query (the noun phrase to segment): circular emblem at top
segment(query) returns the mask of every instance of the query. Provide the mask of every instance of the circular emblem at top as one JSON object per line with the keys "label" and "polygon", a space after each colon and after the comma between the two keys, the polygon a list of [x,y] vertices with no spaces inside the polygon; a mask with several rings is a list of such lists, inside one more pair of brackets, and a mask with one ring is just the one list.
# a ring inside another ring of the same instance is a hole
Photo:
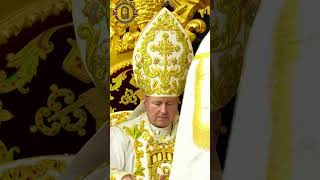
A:
{"label": "circular emblem at top", "polygon": [[131,22],[137,16],[137,12],[132,2],[131,2],[127,0],[122,0],[122,1],[118,3],[113,11],[113,15],[114,15],[118,22],[125,24],[127,24]]}

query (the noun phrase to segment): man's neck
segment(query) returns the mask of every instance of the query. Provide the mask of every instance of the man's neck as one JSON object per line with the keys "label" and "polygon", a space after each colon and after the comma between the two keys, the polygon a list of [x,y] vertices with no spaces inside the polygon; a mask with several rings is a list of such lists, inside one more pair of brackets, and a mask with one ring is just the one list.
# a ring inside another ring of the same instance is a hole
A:
{"label": "man's neck", "polygon": [[172,124],[171,122],[168,126],[164,127],[158,127],[154,126],[150,121],[150,128],[157,136],[160,132],[161,135],[169,135],[171,132],[172,128]]}

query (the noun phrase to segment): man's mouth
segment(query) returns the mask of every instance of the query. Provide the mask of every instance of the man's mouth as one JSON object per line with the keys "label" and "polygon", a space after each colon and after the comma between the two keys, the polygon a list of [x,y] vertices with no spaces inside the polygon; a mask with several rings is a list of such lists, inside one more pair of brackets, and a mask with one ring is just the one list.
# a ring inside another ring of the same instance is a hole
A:
{"label": "man's mouth", "polygon": [[159,117],[157,118],[161,118],[164,119],[169,117]]}

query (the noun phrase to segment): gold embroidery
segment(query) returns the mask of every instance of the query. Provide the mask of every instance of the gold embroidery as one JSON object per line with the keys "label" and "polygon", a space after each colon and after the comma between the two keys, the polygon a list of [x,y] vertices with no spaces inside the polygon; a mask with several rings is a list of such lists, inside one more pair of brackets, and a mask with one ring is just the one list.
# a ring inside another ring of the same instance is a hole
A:
{"label": "gold embroidery", "polygon": [[[79,108],[84,105],[89,101],[85,98],[80,98],[75,102],[75,97],[72,91],[67,89],[58,89],[57,85],[53,84],[50,88],[52,92],[48,98],[47,105],[48,103],[48,107],[42,107],[36,112],[35,119],[35,125],[30,128],[31,132],[35,133],[38,129],[44,134],[48,136],[54,136],[59,133],[61,128],[71,132],[77,131],[80,136],[84,136],[86,134],[86,130],[83,128],[86,123],[87,119],[87,112]],[[56,101],[59,97],[64,97],[64,103],[68,105],[64,109],[62,103]],[[78,121],[74,123],[71,122],[71,118],[67,115],[72,112],[74,117],[78,119]],[[47,126],[47,123],[51,123],[50,127]],[[45,123],[44,118],[48,118]],[[54,112],[54,114],[51,113]]]}
{"label": "gold embroidery", "polygon": [[8,150],[5,144],[0,140],[0,164],[14,160],[14,153],[20,153],[20,148],[16,146],[13,147]]}
{"label": "gold embroidery", "polygon": [[132,103],[136,105],[137,105],[137,101],[138,99],[135,93],[134,91],[133,93],[133,90],[126,88],[125,95],[124,95],[121,97],[121,101],[118,103],[126,105],[130,103]]}
{"label": "gold embroidery", "polygon": [[[52,15],[56,15],[65,10],[71,12],[72,0],[57,0],[55,1],[38,1],[26,2],[25,6],[21,7],[18,12],[13,10],[9,12],[13,12],[6,18],[1,18],[0,31],[0,45],[7,43],[8,39],[12,37],[16,36],[24,29],[32,26],[36,22],[44,22],[48,16]],[[16,4],[12,7],[20,7]],[[10,7],[10,6],[1,6],[4,8]],[[11,1],[12,3],[16,3],[16,1]],[[10,1],[7,2],[10,4]]]}
{"label": "gold embroidery", "polygon": [[[176,19],[166,11],[164,13],[159,15],[148,31],[144,32],[141,36],[142,41],[137,47],[133,63],[134,73],[138,86],[143,90],[145,94],[150,95],[154,94],[157,95],[179,95],[183,92],[185,84],[185,77],[190,64],[190,60],[193,54],[192,49],[189,44],[186,36],[180,28]],[[163,33],[158,43],[155,41],[157,34],[162,31],[166,31],[168,33]],[[151,52],[160,54],[159,57],[152,57],[149,51],[149,47]],[[176,38],[175,42],[171,41],[168,31],[172,37],[171,31]],[[174,53],[181,54],[170,58],[168,57]],[[161,63],[159,60],[161,57]]]}
{"label": "gold embroidery", "polygon": [[3,105],[1,99],[0,102],[0,126],[1,124],[1,123],[9,120],[13,118],[14,117],[12,113],[9,111],[5,109],[3,109]]}
{"label": "gold embroidery", "polygon": [[5,171],[0,173],[0,179],[6,180],[17,179],[24,179],[22,180],[31,179],[41,179],[39,178],[46,180],[52,180],[56,179],[53,176],[47,175],[47,172],[52,170],[57,171],[61,173],[64,170],[65,166],[63,161],[57,160],[50,160],[46,159],[48,160],[42,160],[38,161],[35,165],[22,165],[17,167],[11,168]]}
{"label": "gold embroidery", "polygon": [[135,159],[135,166],[134,175],[137,176],[142,176],[144,177],[145,175],[144,171],[145,169],[142,165],[141,160],[144,156],[144,151],[140,149],[143,145],[143,143],[139,140],[138,140],[143,134],[143,132],[147,131],[144,127],[144,121],[142,121],[139,125],[137,124],[131,129],[125,126],[123,128],[126,133],[134,139],[134,143]]}
{"label": "gold embroidery", "polygon": [[24,86],[31,81],[33,77],[37,74],[37,70],[39,63],[40,59],[45,60],[48,53],[52,52],[54,50],[54,46],[50,40],[53,33],[62,28],[70,26],[70,23],[63,25],[54,27],[42,33],[32,40],[17,53],[16,54],[12,53],[8,54],[6,58],[8,62],[5,68],[14,68],[18,70],[13,74],[8,77],[4,70],[0,71],[0,93],[7,93],[17,89],[20,93],[25,94],[29,92],[29,88]]}
{"label": "gold embroidery", "polygon": [[110,105],[110,113],[114,113],[116,109],[117,108],[112,108]]}
{"label": "gold embroidery", "polygon": [[171,166],[175,141],[174,139],[160,142],[157,140],[155,140],[148,130],[145,127],[145,121],[143,121],[138,125],[136,125],[131,129],[125,126],[123,128],[126,133],[134,139],[134,148],[136,156],[135,159],[135,169],[134,174],[136,177],[140,176],[145,177],[144,171],[146,167],[143,167],[141,162],[142,158],[147,158],[148,165],[144,165],[148,167],[150,179],[160,179],[161,176],[163,176],[165,180],[168,180],[171,169]]}
{"label": "gold embroidery", "polygon": [[90,77],[94,79],[92,80],[96,83],[106,78],[106,70],[107,72],[106,63],[106,54],[100,52],[104,52],[103,45],[103,44],[107,42],[98,43],[101,35],[101,33],[100,29],[95,29],[95,27],[89,23],[81,23],[78,28],[77,30],[78,34],[81,39],[85,40],[86,47],[86,51],[85,64],[86,65],[89,72]]}
{"label": "gold embroidery", "polygon": [[157,179],[160,179],[161,176],[163,176],[165,180],[168,180],[170,175],[172,160],[174,148],[174,141],[170,141],[166,143],[160,143],[156,141],[149,140],[148,142],[149,142],[146,148],[147,154],[149,173],[150,177]]}
{"label": "gold embroidery", "polygon": [[129,82],[131,85],[137,88],[138,88],[138,86],[134,78],[134,76],[132,72],[131,74],[131,78]]}
{"label": "gold embroidery", "polygon": [[119,91],[119,89],[121,86],[123,82],[127,77],[126,73],[130,70],[128,70],[121,72],[117,77],[113,78],[112,79],[112,83],[114,84],[113,86],[110,82],[110,91]]}
{"label": "gold embroidery", "polygon": [[129,116],[130,116],[132,112],[130,111],[119,111],[121,112],[111,113],[110,114],[110,126],[115,126],[127,120]]}

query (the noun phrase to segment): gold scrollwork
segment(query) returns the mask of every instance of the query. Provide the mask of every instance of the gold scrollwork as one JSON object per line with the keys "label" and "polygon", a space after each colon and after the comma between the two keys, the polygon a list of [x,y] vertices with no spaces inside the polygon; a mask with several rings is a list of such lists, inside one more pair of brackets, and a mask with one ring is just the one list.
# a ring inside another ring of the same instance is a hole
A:
{"label": "gold scrollwork", "polygon": [[18,180],[37,179],[52,180],[56,179],[56,178],[47,174],[48,171],[52,171],[53,170],[61,173],[64,170],[65,166],[64,161],[59,160],[55,160],[45,159],[37,162],[33,165],[22,165],[17,167],[11,168],[5,171],[0,173],[0,179],[7,180],[13,180],[20,179]]}
{"label": "gold scrollwork", "polygon": [[122,112],[110,113],[110,126],[115,126],[121,123],[126,121],[127,119],[128,121],[128,117],[131,115],[132,111],[120,111]]}
{"label": "gold scrollwork", "polygon": [[0,126],[1,124],[1,123],[9,120],[13,118],[14,116],[11,112],[5,109],[3,109],[3,105],[1,99],[0,101]]}
{"label": "gold scrollwork", "polygon": [[[166,140],[162,139],[163,142],[159,142],[157,139],[156,141],[147,129],[146,129],[145,125],[145,121],[141,121],[141,123],[134,126],[130,128],[126,126],[122,127],[125,132],[134,139],[134,150],[136,155],[135,160],[135,165],[134,176],[140,176],[145,177],[145,168],[141,163],[142,158],[146,158],[148,163],[147,167],[148,167],[150,179],[160,179],[160,175],[166,180],[168,180],[171,169],[171,165],[173,157],[173,151],[175,140]],[[144,150],[144,143],[147,143]],[[159,175],[159,169],[161,172]]]}
{"label": "gold scrollwork", "polygon": [[169,2],[174,8],[174,13],[182,25],[185,26],[193,17],[196,12],[202,9],[207,9],[208,6],[210,6],[210,1],[208,0],[169,0]]}
{"label": "gold scrollwork", "polygon": [[6,66],[8,68],[15,68],[18,70],[14,74],[8,77],[4,70],[0,70],[0,93],[7,93],[12,91],[16,89],[21,93],[25,94],[29,92],[29,88],[24,86],[31,81],[33,77],[37,74],[37,70],[39,63],[40,59],[45,60],[47,54],[53,51],[54,45],[49,40],[53,33],[60,29],[72,25],[70,24],[64,24],[66,25],[57,26],[50,29],[42,33],[32,40],[21,50],[17,54],[9,53],[6,58],[8,62]]}
{"label": "gold scrollwork", "polygon": [[116,110],[116,108],[112,108],[110,105],[110,114],[115,112]]}
{"label": "gold scrollwork", "polygon": [[[138,16],[134,20],[134,21],[128,24],[124,24],[118,23],[116,19],[112,13],[116,6],[119,0],[111,0],[110,5],[110,42],[111,52],[117,55],[132,51],[137,40],[144,28],[151,19],[165,6],[167,1],[174,9],[174,14],[184,28],[194,16],[194,14],[198,11],[203,18],[204,14],[210,15],[210,0],[178,0],[168,0],[170,1],[160,0],[153,1],[147,0],[133,0],[134,6],[138,12]],[[191,23],[195,29],[197,33],[201,33],[202,25],[200,24]],[[195,35],[194,32],[190,31],[191,29],[186,28],[187,34],[192,41]],[[125,31],[129,28],[129,32]]]}
{"label": "gold scrollwork", "polygon": [[53,15],[57,15],[61,12],[65,10],[71,11],[72,1],[70,0],[56,0],[54,1],[34,1],[26,6],[20,9],[19,12],[15,11],[11,14],[6,18],[0,22],[0,45],[7,43],[8,39],[14,36],[16,36],[25,28],[31,27],[35,22],[41,21],[43,22],[48,16]]}
{"label": "gold scrollwork", "polygon": [[[54,84],[49,87],[52,92],[49,96],[47,102],[48,107],[42,107],[37,110],[35,117],[35,125],[30,128],[31,132],[35,132],[39,130],[44,134],[48,136],[54,136],[59,133],[61,128],[67,131],[72,132],[78,132],[79,136],[83,136],[86,134],[86,130],[83,127],[85,126],[87,119],[87,114],[85,110],[79,109],[89,101],[85,98],[80,97],[76,102],[74,94],[70,89],[58,89],[57,85]],[[73,117],[78,120],[74,124],[68,115],[71,111],[73,113]],[[64,102],[67,106],[63,108],[63,104],[57,101],[63,97]],[[51,127],[47,126],[48,123],[51,123]]]}
{"label": "gold scrollwork", "polygon": [[5,144],[0,140],[0,164],[14,160],[14,153],[20,153],[20,148],[16,146],[13,147],[8,150]]}
{"label": "gold scrollwork", "polygon": [[[130,70],[126,70],[126,71],[120,73],[117,77],[113,78],[112,77],[112,82],[110,85],[110,91],[119,91],[120,86],[121,88],[122,83],[127,77],[126,73]],[[112,85],[113,82],[114,85]]]}

